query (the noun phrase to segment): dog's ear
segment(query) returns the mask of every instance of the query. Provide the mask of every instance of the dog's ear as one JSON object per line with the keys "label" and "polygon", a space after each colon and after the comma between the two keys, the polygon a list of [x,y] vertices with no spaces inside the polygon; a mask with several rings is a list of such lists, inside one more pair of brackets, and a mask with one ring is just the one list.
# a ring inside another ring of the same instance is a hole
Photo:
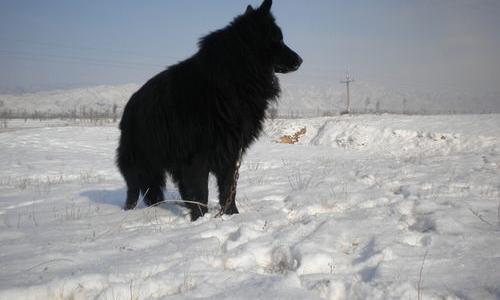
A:
{"label": "dog's ear", "polygon": [[269,13],[272,5],[272,0],[264,0],[264,1],[259,8],[260,10],[264,12]]}
{"label": "dog's ear", "polygon": [[246,9],[245,14],[247,14],[253,11],[253,9],[251,5],[248,5]]}

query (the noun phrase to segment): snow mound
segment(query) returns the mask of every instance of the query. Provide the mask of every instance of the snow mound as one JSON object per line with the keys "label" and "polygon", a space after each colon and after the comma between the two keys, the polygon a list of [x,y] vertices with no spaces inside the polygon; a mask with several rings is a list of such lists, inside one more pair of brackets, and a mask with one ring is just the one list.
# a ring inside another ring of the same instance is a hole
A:
{"label": "snow mound", "polygon": [[[472,151],[491,148],[495,150],[500,140],[494,128],[480,132],[468,130],[462,127],[458,130],[454,128],[448,128],[440,116],[421,116],[413,117],[414,124],[409,124],[407,117],[404,123],[397,121],[406,117],[396,115],[388,117],[390,122],[375,121],[375,116],[365,115],[363,116],[353,116],[296,120],[280,120],[274,121],[267,127],[267,132],[274,140],[283,135],[292,135],[303,127],[307,129],[306,135],[300,140],[300,144],[307,144],[317,146],[326,146],[354,151],[363,151],[380,154],[401,155],[418,153],[422,155],[445,155],[453,153]],[[422,121],[424,126],[419,125]],[[454,117],[460,119],[460,116]]]}
{"label": "snow mound", "polygon": [[311,144],[316,145],[326,145],[338,148],[357,150],[366,150],[384,152],[395,154],[404,153],[412,153],[424,151],[429,155],[444,155],[455,152],[473,150],[483,148],[494,145],[499,141],[494,137],[474,136],[464,136],[459,133],[449,132],[435,132],[410,130],[389,128],[381,128],[348,122],[349,121],[327,121],[318,131],[317,135],[311,140]]}

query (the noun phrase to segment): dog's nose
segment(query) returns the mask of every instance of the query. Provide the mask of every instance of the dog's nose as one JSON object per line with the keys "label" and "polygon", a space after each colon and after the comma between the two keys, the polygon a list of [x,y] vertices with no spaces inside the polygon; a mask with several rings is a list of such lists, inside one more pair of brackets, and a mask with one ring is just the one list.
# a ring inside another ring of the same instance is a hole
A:
{"label": "dog's nose", "polygon": [[296,68],[298,69],[301,65],[303,63],[303,59],[299,56],[297,56],[297,61]]}

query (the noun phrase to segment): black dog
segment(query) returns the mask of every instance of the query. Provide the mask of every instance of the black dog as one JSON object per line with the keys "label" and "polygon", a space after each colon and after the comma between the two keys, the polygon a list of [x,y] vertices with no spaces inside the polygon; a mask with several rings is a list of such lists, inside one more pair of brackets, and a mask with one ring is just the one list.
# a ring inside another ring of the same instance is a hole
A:
{"label": "black dog", "polygon": [[249,6],[244,14],[237,17],[227,27],[209,34],[200,40],[198,52],[190,58],[168,68],[151,79],[134,94],[125,107],[120,125],[121,133],[120,143],[117,152],[117,164],[128,186],[125,209],[133,209],[136,205],[141,192],[147,205],[153,205],[163,201],[166,171],[170,173],[177,184],[182,198],[191,211],[191,220],[195,220],[207,212],[208,192],[208,176],[210,172],[215,174],[219,190],[219,201],[226,214],[239,213],[234,201],[235,171],[240,157],[261,132],[266,110],[270,102],[275,101],[280,92],[279,83],[275,73],[285,73],[297,70],[303,60],[283,42],[283,36],[270,11],[272,0],[265,0],[257,10]]}

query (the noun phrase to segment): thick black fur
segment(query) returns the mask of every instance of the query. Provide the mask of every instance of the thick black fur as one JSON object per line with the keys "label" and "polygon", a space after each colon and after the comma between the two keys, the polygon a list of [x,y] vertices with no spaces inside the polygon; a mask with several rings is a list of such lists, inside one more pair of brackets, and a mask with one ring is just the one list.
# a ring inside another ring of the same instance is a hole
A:
{"label": "thick black fur", "polygon": [[259,135],[268,105],[279,97],[280,89],[275,72],[285,73],[298,69],[302,61],[300,57],[283,43],[283,36],[270,11],[272,1],[267,0],[256,10],[249,6],[244,14],[235,18],[231,24],[202,38],[199,43],[199,51],[190,58],[168,68],[151,79],[134,94],[125,107],[120,126],[121,134],[117,155],[117,164],[128,186],[125,209],[135,208],[141,192],[147,205],[153,205],[162,201],[166,172],[170,173],[177,185],[182,198],[191,211],[191,219],[195,220],[207,212],[206,206],[191,203],[196,202],[206,205],[208,201],[208,176],[211,171],[217,178],[220,206],[225,207],[226,201],[231,201],[225,213],[230,214],[239,213],[233,196],[229,199],[234,181],[235,168],[240,152],[244,152]]}

